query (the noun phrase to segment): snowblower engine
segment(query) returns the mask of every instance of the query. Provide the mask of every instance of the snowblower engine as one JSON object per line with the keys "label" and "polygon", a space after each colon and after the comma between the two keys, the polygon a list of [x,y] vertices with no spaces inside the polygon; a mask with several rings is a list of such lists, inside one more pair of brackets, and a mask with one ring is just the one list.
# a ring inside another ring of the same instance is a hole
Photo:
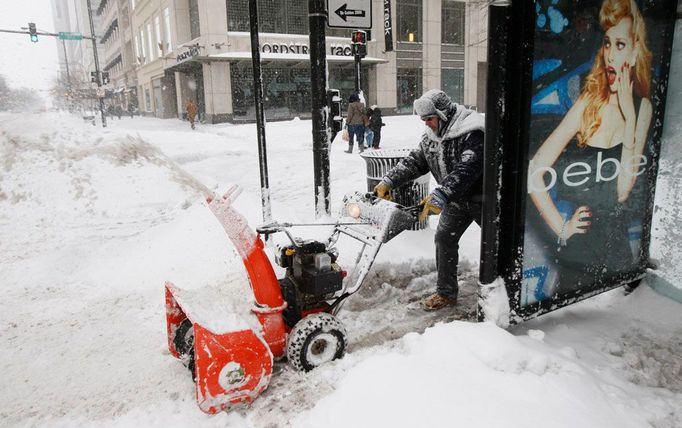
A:
{"label": "snowblower engine", "polygon": [[336,292],[342,289],[342,282],[345,274],[336,262],[338,255],[334,250],[328,251],[324,243],[312,240],[307,240],[278,248],[276,259],[279,266],[286,269],[286,276],[279,280],[283,298],[287,303],[287,307],[283,313],[284,320],[289,327],[293,327],[298,321],[310,314],[327,310],[329,305],[326,301],[333,297]]}

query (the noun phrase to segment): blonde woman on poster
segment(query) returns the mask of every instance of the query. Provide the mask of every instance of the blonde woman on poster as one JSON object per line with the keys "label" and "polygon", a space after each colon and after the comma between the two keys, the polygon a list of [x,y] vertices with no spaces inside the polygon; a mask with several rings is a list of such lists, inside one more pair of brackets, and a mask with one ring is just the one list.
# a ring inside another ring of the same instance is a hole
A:
{"label": "blonde woman on poster", "polygon": [[[560,265],[586,275],[576,281],[594,282],[604,276],[614,275],[633,266],[633,258],[628,236],[628,220],[622,209],[649,162],[643,154],[651,122],[653,109],[650,97],[652,55],[647,46],[645,22],[634,0],[605,0],[600,8],[599,21],[604,33],[603,41],[584,84],[580,96],[557,127],[538,149],[530,162],[529,171],[528,192],[542,219],[556,237]],[[572,212],[561,212],[549,194],[559,180],[562,185],[562,198],[571,202]],[[555,165],[560,161],[566,165],[562,173],[557,173]]]}

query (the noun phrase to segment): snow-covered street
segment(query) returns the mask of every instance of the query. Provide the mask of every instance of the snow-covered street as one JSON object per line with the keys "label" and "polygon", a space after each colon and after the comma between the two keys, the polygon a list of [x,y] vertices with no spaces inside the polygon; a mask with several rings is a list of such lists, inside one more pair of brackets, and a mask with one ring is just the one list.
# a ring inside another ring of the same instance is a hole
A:
{"label": "snow-covered street", "polygon": [[[350,300],[339,315],[348,329],[350,344],[346,357],[304,375],[282,362],[277,364],[269,389],[248,409],[208,417],[197,408],[190,373],[167,351],[163,291],[164,280],[195,286],[220,282],[233,263],[224,232],[203,202],[206,192],[223,191],[235,183],[244,189],[234,206],[255,226],[261,222],[260,189],[255,125],[201,125],[192,132],[186,122],[145,118],[113,120],[105,130],[66,114],[0,115],[0,267],[3,292],[0,335],[2,382],[0,393],[0,426],[220,426],[269,427],[426,426],[673,427],[682,425],[682,312],[679,304],[642,285],[629,297],[618,289],[505,331],[490,323],[477,324],[458,320],[471,319],[476,292],[479,228],[468,229],[462,249],[462,302],[454,312],[422,313],[415,301],[434,288],[433,229],[405,232],[383,248],[364,289]],[[282,221],[307,222],[314,221],[311,122],[295,120],[269,123],[266,131],[273,217]],[[366,190],[365,163],[357,154],[344,154],[345,145],[338,139],[331,147],[332,211],[337,212],[344,192]],[[417,116],[385,117],[384,148],[414,146],[422,126]],[[673,196],[680,171],[668,171]],[[667,218],[658,229],[658,236],[676,223]],[[666,266],[667,279],[677,278],[676,266]],[[352,261],[353,249],[349,246],[340,263]],[[659,212],[677,214],[669,205],[661,205]],[[670,250],[671,238],[664,245],[659,254]]]}

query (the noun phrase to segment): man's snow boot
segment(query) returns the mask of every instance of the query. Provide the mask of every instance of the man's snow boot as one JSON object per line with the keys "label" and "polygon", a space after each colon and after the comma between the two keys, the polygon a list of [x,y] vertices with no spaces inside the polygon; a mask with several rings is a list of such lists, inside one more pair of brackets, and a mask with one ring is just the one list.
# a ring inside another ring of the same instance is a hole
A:
{"label": "man's snow boot", "polygon": [[421,305],[424,311],[435,311],[443,308],[449,306],[454,306],[458,303],[456,298],[452,299],[447,297],[442,296],[436,293],[434,293],[421,301]]}
{"label": "man's snow boot", "polygon": [[351,144],[349,144],[348,150],[344,151],[346,153],[352,153],[353,147],[353,145]]}

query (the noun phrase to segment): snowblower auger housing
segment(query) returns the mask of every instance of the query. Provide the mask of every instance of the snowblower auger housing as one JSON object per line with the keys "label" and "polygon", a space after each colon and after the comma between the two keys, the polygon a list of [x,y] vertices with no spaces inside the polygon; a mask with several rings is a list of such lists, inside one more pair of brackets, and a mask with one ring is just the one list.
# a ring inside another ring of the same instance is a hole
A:
{"label": "snowblower auger housing", "polygon": [[[225,196],[208,198],[208,206],[220,222],[242,259],[247,275],[236,280],[250,285],[255,302],[246,308],[232,308],[229,300],[234,298],[234,293],[208,286],[197,290],[183,290],[168,281],[165,286],[168,345],[171,354],[181,359],[190,370],[195,381],[198,404],[203,411],[211,413],[237,406],[250,404],[267,386],[271,377],[274,360],[285,356],[296,369],[306,371],[343,356],[347,342],[345,329],[335,316],[346,299],[360,288],[381,246],[414,223],[416,214],[411,210],[368,194],[358,193],[344,197],[343,213],[327,242],[296,239],[287,230],[296,225],[284,223],[269,223],[256,229],[262,234],[285,232],[291,243],[278,248],[275,258],[278,265],[286,269],[285,278],[277,279],[261,239],[249,228],[245,218],[230,206],[239,191],[234,186]],[[334,246],[341,235],[346,235],[363,243],[350,276],[337,264],[338,252]]]}

